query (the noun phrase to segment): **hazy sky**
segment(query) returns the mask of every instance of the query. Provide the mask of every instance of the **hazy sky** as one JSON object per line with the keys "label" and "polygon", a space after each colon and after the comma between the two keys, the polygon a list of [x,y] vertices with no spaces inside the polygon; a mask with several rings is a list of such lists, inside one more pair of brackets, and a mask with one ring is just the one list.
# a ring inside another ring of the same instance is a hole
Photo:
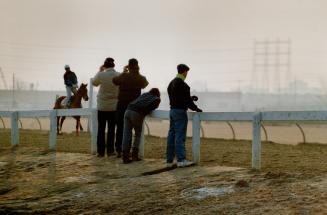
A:
{"label": "hazy sky", "polygon": [[[290,39],[292,43],[291,67],[292,77],[308,82],[312,86],[321,87],[327,80],[327,29],[326,0],[0,0],[0,66],[10,87],[13,72],[20,81],[38,83],[38,89],[64,90],[62,77],[65,64],[69,64],[78,76],[79,82],[88,82],[94,75],[107,56],[113,57],[116,61],[116,68],[119,72],[131,57],[139,59],[142,74],[146,76],[150,83],[150,87],[156,86],[164,90],[169,82],[175,75],[177,63],[187,63],[191,68],[187,81],[192,88],[200,90],[206,85],[209,90],[228,91],[245,88],[253,83],[252,61],[254,40],[274,40],[278,38],[282,40]],[[4,87],[0,79],[0,88]],[[270,76],[271,84],[274,76]]]}

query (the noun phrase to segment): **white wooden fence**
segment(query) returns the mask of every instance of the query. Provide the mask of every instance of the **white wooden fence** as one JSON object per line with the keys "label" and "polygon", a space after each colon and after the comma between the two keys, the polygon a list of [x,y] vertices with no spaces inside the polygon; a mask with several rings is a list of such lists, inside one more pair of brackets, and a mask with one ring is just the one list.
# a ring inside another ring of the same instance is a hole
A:
{"label": "white wooden fence", "polygon": [[[257,169],[261,169],[261,125],[262,121],[327,121],[327,111],[298,111],[294,112],[284,111],[279,112],[202,112],[204,113],[189,112],[188,115],[189,120],[192,120],[192,149],[193,161],[197,163],[200,162],[200,147],[201,143],[200,138],[200,121],[252,121],[253,130],[252,147],[252,168]],[[0,111],[0,117],[11,117],[11,143],[13,146],[19,144],[19,131],[18,122],[19,118],[42,117],[50,117],[49,150],[56,150],[56,132],[57,128],[56,121],[56,116],[75,116],[73,115],[88,116],[91,120],[91,153],[96,154],[97,124],[97,114],[96,109],[88,108],[83,109],[50,110],[30,111]],[[167,120],[169,119],[169,111],[158,110],[153,112],[148,117]],[[140,156],[144,157],[144,131],[142,137],[142,142],[140,148]]]}

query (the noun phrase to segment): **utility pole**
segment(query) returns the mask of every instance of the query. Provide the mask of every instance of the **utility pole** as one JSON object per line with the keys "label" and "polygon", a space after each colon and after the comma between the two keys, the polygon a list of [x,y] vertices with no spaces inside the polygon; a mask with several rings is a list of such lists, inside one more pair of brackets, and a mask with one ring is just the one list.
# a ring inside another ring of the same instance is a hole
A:
{"label": "utility pole", "polygon": [[268,93],[273,92],[282,93],[282,87],[286,88],[287,84],[289,84],[292,78],[291,69],[291,40],[282,40],[278,39],[274,40],[267,40],[259,41],[255,40],[253,44],[253,58],[252,81],[252,86],[255,86],[255,92],[258,92],[258,90],[262,90]]}
{"label": "utility pole", "polygon": [[17,107],[17,103],[15,95],[15,75],[13,72],[13,79],[12,94],[12,107],[15,108]]}
{"label": "utility pole", "polygon": [[1,67],[0,68],[0,72],[1,78],[4,86],[4,90],[5,88],[7,91],[8,88],[4,74]]}

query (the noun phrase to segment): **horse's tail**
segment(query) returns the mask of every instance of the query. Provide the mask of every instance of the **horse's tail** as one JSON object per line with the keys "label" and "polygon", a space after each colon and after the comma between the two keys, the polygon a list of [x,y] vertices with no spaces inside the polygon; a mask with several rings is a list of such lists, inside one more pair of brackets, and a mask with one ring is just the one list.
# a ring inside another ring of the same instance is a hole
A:
{"label": "horse's tail", "polygon": [[62,96],[58,98],[57,98],[55,102],[55,104],[53,109],[61,109],[62,108],[61,105],[62,107],[61,103],[66,97],[67,96]]}

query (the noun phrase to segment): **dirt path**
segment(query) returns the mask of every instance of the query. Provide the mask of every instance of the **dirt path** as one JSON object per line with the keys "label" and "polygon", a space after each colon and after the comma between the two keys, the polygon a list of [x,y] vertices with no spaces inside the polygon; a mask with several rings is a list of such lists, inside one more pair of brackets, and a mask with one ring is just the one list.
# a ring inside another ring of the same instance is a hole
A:
{"label": "dirt path", "polygon": [[0,213],[17,214],[173,214],[327,214],[327,208],[327,175],[322,173],[317,176],[311,177],[301,173],[269,172],[254,172],[245,168],[217,166],[213,163],[203,163],[197,166],[168,171],[157,174],[144,176],[142,173],[165,167],[163,159],[150,159],[126,165],[122,164],[121,160],[113,157],[101,158],[86,154],[61,152],[55,153],[42,152],[32,147],[28,148],[24,147],[13,150],[5,149],[0,154]]}

